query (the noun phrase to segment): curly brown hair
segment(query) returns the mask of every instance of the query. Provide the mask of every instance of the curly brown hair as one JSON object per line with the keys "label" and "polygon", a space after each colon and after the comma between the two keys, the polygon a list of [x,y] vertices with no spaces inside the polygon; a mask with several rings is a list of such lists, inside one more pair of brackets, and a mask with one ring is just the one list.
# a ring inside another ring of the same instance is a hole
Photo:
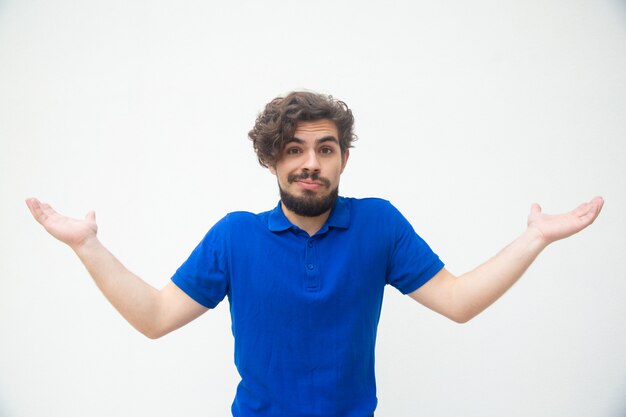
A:
{"label": "curly brown hair", "polygon": [[314,121],[322,119],[330,119],[336,124],[339,135],[339,142],[342,153],[352,146],[352,142],[358,138],[353,132],[354,119],[351,111],[345,103],[336,99],[331,96],[312,92],[298,92],[290,93],[284,97],[277,97],[266,105],[264,110],[258,115],[254,127],[248,134],[251,140],[259,162],[263,167],[275,166],[285,145],[292,140],[298,121]]}

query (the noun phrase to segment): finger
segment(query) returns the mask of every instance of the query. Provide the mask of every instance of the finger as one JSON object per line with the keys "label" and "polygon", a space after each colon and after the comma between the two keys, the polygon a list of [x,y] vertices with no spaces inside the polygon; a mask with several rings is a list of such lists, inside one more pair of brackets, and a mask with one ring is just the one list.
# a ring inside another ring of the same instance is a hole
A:
{"label": "finger", "polygon": [[592,203],[597,205],[597,209],[598,213],[601,211],[604,204],[604,200],[603,197],[599,196],[592,198]]}
{"label": "finger", "polygon": [[588,202],[582,204],[573,210],[573,215],[574,214],[580,217],[587,216],[591,214],[595,215],[599,214],[604,202],[603,198],[598,196],[594,198]]}
{"label": "finger", "polygon": [[37,222],[42,223],[44,215],[41,204],[39,200],[35,198],[30,198],[26,200],[27,207],[28,207],[32,215],[35,219]]}
{"label": "finger", "polygon": [[592,223],[598,216],[603,207],[604,201],[602,197],[596,197],[588,203],[589,204],[589,208],[586,214],[583,215],[583,217],[588,223]]}
{"label": "finger", "polygon": [[603,203],[603,199],[594,199],[589,202],[583,204],[576,209],[572,212],[577,218],[583,228],[588,226],[593,223],[599,214]]}
{"label": "finger", "polygon": [[95,211],[90,211],[86,214],[85,219],[87,220],[95,223],[96,221]]}
{"label": "finger", "polygon": [[35,198],[28,198],[24,200],[27,206],[31,212],[33,211],[35,204],[39,201]]}
{"label": "finger", "polygon": [[572,213],[573,214],[578,217],[582,217],[587,215],[591,210],[593,207],[591,203],[589,202],[585,202],[587,203],[583,203],[573,210]]}
{"label": "finger", "polygon": [[32,208],[31,212],[37,221],[45,227],[48,222],[52,219],[61,217],[48,203],[43,203],[36,199],[32,199],[31,202]]}
{"label": "finger", "polygon": [[52,206],[47,203],[42,203],[41,206],[42,213],[47,217],[55,217],[53,216],[61,217],[61,215],[52,208]]}
{"label": "finger", "polygon": [[542,209],[540,205],[537,203],[533,203],[531,206],[531,214],[541,214]]}

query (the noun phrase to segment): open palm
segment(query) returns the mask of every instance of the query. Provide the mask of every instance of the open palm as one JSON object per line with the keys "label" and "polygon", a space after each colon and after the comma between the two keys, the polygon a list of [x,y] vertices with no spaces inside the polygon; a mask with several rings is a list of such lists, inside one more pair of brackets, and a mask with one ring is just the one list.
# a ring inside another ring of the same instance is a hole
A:
{"label": "open palm", "polygon": [[77,219],[68,217],[60,214],[53,209],[49,204],[43,203],[34,198],[26,199],[26,203],[31,213],[37,222],[41,224],[52,236],[74,248],[81,245],[91,238],[95,237],[97,232],[97,225],[95,219],[95,213],[91,210],[85,217],[85,219]]}
{"label": "open palm", "polygon": [[542,213],[541,207],[537,204],[533,204],[528,219],[528,227],[537,229],[543,236],[547,243],[551,243],[557,240],[565,238],[578,232],[590,225],[598,216],[605,201],[600,197],[596,197],[590,201],[582,204],[572,211],[563,214],[553,215]]}

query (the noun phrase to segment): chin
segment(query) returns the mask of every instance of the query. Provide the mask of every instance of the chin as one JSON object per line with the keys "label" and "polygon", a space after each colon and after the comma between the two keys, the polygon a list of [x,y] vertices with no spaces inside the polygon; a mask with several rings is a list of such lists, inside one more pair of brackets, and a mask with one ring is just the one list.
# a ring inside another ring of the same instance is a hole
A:
{"label": "chin", "polygon": [[338,189],[336,188],[328,192],[320,195],[312,190],[303,190],[298,196],[280,189],[281,201],[287,209],[298,215],[308,217],[317,217],[327,212],[332,209],[338,196]]}

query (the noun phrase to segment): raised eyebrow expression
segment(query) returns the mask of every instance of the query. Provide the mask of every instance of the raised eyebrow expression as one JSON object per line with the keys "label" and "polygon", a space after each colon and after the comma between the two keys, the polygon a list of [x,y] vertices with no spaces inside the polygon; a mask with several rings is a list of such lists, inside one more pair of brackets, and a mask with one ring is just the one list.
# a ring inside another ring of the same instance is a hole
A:
{"label": "raised eyebrow expression", "polygon": [[[327,142],[331,142],[336,144],[339,145],[338,139],[332,135],[328,135],[318,139],[316,139],[315,144],[319,146],[320,145]],[[306,142],[305,141],[296,137],[295,137],[285,144],[285,148],[287,148],[291,143],[303,144]]]}

